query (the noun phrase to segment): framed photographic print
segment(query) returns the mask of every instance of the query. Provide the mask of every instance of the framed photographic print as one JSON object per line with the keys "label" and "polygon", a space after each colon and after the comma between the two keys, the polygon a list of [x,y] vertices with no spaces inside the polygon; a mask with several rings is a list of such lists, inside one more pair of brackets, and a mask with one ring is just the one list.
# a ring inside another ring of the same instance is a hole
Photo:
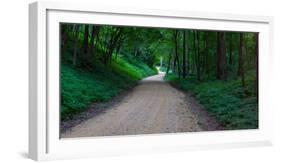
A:
{"label": "framed photographic print", "polygon": [[266,87],[271,84],[267,79],[271,72],[272,64],[272,28],[273,18],[264,16],[252,16],[196,12],[122,8],[118,7],[98,6],[91,4],[81,4],[46,2],[31,3],[29,10],[29,73],[29,157],[35,160],[61,159],[94,156],[92,157],[137,153],[175,151],[179,150],[268,145],[272,144],[272,123],[273,111],[270,106],[270,93]]}

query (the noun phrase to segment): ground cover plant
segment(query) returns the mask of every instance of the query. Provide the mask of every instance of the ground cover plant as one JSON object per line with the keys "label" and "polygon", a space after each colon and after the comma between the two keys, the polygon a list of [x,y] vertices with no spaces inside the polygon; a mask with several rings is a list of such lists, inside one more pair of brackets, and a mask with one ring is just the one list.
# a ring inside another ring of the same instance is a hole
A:
{"label": "ground cover plant", "polygon": [[62,121],[70,119],[75,115],[87,110],[91,104],[106,102],[137,85],[143,79],[150,76],[155,75],[159,72],[164,73],[164,78],[166,82],[179,89],[191,93],[204,108],[211,115],[226,129],[251,129],[258,128],[258,41],[258,33],[248,32],[240,32],[210,31],[187,29],[153,28],[103,25],[83,24],[62,23],[60,26],[60,80],[61,104],[60,109]]}

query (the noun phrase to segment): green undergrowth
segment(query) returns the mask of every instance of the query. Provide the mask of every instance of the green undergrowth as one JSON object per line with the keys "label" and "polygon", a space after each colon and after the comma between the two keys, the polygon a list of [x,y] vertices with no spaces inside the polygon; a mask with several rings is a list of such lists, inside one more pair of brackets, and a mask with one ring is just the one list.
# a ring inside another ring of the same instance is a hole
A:
{"label": "green undergrowth", "polygon": [[155,71],[143,63],[139,63],[137,64],[131,63],[120,57],[111,62],[110,66],[105,66],[101,63],[97,62],[92,70],[86,71],[83,69],[75,67],[70,64],[65,63],[61,65],[61,116],[62,120],[70,118],[74,115],[88,108],[92,104],[96,102],[105,102],[120,94],[123,91],[129,89],[135,85],[137,81],[143,78],[157,73]]}
{"label": "green undergrowth", "polygon": [[132,79],[137,80],[139,80],[145,77],[152,75],[157,74],[157,70],[150,68],[149,66],[142,62],[136,60],[132,60],[128,61],[121,57],[116,58],[118,59],[113,59],[113,61],[111,64],[112,69],[113,69],[120,74],[126,75]]}
{"label": "green undergrowth", "polygon": [[219,123],[227,129],[253,129],[258,128],[258,113],[257,98],[254,92],[254,76],[249,75],[246,79],[246,86],[243,88],[241,85],[241,80],[239,79],[227,81],[221,81],[217,80],[211,81],[203,81],[199,82],[195,76],[189,76],[184,79],[179,79],[176,75],[172,74],[165,75],[165,80],[169,81],[173,85],[183,90],[191,92],[196,99],[206,108],[209,113],[217,119]]}

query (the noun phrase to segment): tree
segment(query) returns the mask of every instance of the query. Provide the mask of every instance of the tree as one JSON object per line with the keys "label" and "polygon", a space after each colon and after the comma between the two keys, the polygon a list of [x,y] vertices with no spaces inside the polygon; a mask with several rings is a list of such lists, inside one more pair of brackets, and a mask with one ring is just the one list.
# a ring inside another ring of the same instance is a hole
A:
{"label": "tree", "polygon": [[187,75],[189,75],[191,62],[189,61],[191,61],[190,56],[190,50],[189,35],[189,31],[186,31],[186,56],[187,62],[186,71]]}
{"label": "tree", "polygon": [[229,42],[229,63],[230,65],[233,64],[233,42],[232,44],[233,40],[232,42],[233,38],[232,35],[234,34],[230,33],[229,34],[230,37]]}
{"label": "tree", "polygon": [[62,32],[61,37],[62,49],[61,50],[63,55],[65,52],[66,47],[67,41],[68,34],[67,36],[68,32],[68,24],[63,24],[60,30],[61,30],[61,34]]}
{"label": "tree", "polygon": [[[78,64],[83,68],[93,68],[94,64],[98,62],[110,66],[114,54],[116,60],[119,56],[120,57],[141,62],[152,68],[160,63],[160,58],[163,58],[163,66],[167,68],[166,71],[168,74],[170,70],[180,78],[185,78],[189,75],[194,75],[200,83],[201,82],[215,78],[219,80],[232,80],[238,78],[242,80],[242,85],[245,85],[245,80],[255,75],[248,76],[247,73],[252,73],[256,71],[255,92],[257,92],[258,78],[257,70],[258,66],[258,34],[245,32],[241,33],[227,32],[220,32],[180,29],[162,29],[152,28],[130,27],[125,27],[106,25],[101,26],[84,24],[61,24],[61,52],[65,63],[71,62],[74,66]],[[73,46],[67,46],[65,45],[73,42]]]}
{"label": "tree", "polygon": [[226,59],[226,55],[225,38],[225,32],[218,32],[217,37],[218,40],[217,45],[218,43],[217,50],[217,79],[222,80],[227,80],[227,70]]}
{"label": "tree", "polygon": [[174,35],[173,33],[174,41],[175,50],[174,65],[174,69],[176,66],[177,65],[178,76],[180,79],[181,74],[180,65],[178,53],[178,30],[174,30]]}
{"label": "tree", "polygon": [[110,38],[107,44],[106,46],[105,44],[106,48],[105,53],[103,57],[103,63],[106,64],[107,64],[109,60],[111,60],[114,49],[115,49],[119,39],[121,36],[122,32],[122,28],[120,27],[116,27],[113,32],[111,32]]}
{"label": "tree", "polygon": [[200,34],[198,30],[196,33],[196,39],[197,45],[196,43],[197,47],[196,46],[197,49],[197,78],[200,82],[201,78],[201,59],[200,44]]}
{"label": "tree", "polygon": [[77,56],[78,42],[79,31],[80,25],[76,24],[75,26],[74,24],[74,48],[73,55],[72,59],[73,57],[72,62],[73,60],[72,64],[75,66],[77,63]]}
{"label": "tree", "polygon": [[171,61],[172,57],[172,53],[170,51],[167,64],[167,68],[166,73],[168,74],[170,70]]}
{"label": "tree", "polygon": [[192,31],[193,35],[193,48],[192,63],[193,63],[192,66],[192,72],[194,72],[197,66],[196,63],[196,56],[197,52],[196,41],[196,31],[194,30]]}
{"label": "tree", "polygon": [[203,45],[205,45],[204,49],[205,59],[205,70],[208,77],[209,79],[210,77],[210,62],[209,58],[210,60],[209,55],[210,57],[209,50],[209,32],[204,32],[204,37],[205,35],[204,41],[205,39],[205,44]]}
{"label": "tree", "polygon": [[244,58],[243,60],[244,53],[243,55],[244,51],[244,37],[243,33],[240,33],[239,51],[238,60],[238,76],[242,77],[241,78],[242,86],[245,87],[245,81],[244,66]]}
{"label": "tree", "polygon": [[187,69],[186,64],[186,55],[188,47],[185,46],[187,46],[186,39],[186,30],[183,30],[183,51],[182,66],[182,75],[184,79],[186,76],[186,67]]}
{"label": "tree", "polygon": [[91,34],[90,45],[90,49],[88,51],[88,56],[92,55],[95,56],[94,51],[95,53],[95,45],[94,47],[95,43],[94,45],[95,37],[98,33],[99,31],[99,26],[94,26],[93,24]]}
{"label": "tree", "polygon": [[[88,53],[88,45],[89,31],[89,25],[84,25],[84,37],[83,50],[85,57]],[[85,59],[87,58],[86,56]]]}
{"label": "tree", "polygon": [[200,44],[200,35],[199,31],[195,31],[194,29],[193,33],[194,43],[194,60],[197,76],[197,80],[200,81],[201,79],[201,59]]}
{"label": "tree", "polygon": [[122,35],[119,39],[118,44],[117,42],[116,53],[115,58],[117,58],[118,53],[119,53],[123,42],[125,38],[124,35],[122,38]]}
{"label": "tree", "polygon": [[258,35],[260,34],[256,33],[254,34],[255,44],[255,69],[256,73],[255,86],[255,90],[254,90],[258,97],[258,61],[259,47],[259,40]]}

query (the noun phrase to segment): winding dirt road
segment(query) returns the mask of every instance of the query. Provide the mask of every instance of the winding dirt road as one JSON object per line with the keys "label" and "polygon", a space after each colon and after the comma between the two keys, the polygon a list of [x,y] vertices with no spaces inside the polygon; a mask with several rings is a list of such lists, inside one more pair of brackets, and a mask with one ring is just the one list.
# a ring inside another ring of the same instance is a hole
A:
{"label": "winding dirt road", "polygon": [[[200,109],[200,105],[191,97],[186,98],[186,94],[178,90],[163,80],[164,73],[161,73],[157,75],[149,77],[143,80],[129,93],[125,96],[121,102],[111,108],[106,110],[105,112],[83,122],[75,126],[60,135],[63,138],[84,137],[101,136],[123,135],[142,134],[163,133],[186,132],[190,132],[206,130],[214,130],[219,126],[211,119],[206,117],[205,113],[202,115],[200,111],[195,113],[193,108]],[[209,129],[202,129],[199,123],[209,123],[215,125],[209,125]]]}

